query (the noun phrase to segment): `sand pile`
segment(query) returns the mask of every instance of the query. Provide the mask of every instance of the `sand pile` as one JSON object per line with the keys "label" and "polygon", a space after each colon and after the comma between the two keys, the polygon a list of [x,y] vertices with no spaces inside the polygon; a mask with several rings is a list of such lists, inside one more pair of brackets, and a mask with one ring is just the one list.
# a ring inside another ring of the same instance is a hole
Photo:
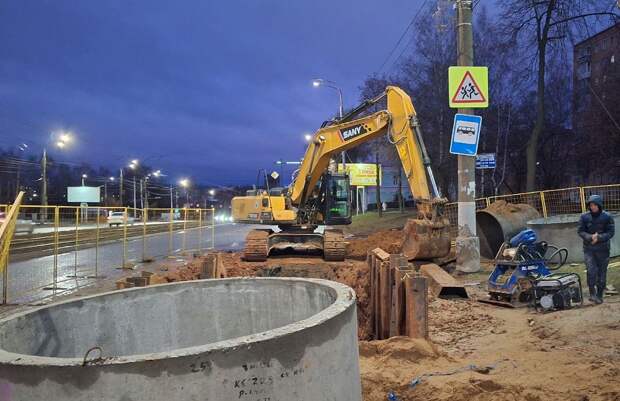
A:
{"label": "sand pile", "polygon": [[392,229],[390,230],[381,230],[373,233],[367,236],[356,236],[348,238],[347,255],[350,258],[365,260],[368,251],[378,247],[389,253],[399,253],[402,241],[403,241],[403,231],[400,229]]}

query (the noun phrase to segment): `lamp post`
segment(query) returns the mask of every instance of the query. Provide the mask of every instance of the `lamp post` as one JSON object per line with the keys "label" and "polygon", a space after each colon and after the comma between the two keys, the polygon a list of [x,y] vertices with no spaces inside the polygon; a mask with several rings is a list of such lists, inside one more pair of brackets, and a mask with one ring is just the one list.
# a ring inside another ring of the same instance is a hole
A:
{"label": "lamp post", "polygon": [[140,160],[134,159],[130,161],[129,167],[134,171],[133,174],[133,207],[134,219],[136,216],[136,170],[138,166]]}
{"label": "lamp post", "polygon": [[184,178],[179,181],[179,185],[184,188],[185,188],[186,196],[186,204],[189,204],[189,192],[188,187],[189,189],[190,184],[189,180],[186,178]]}
{"label": "lamp post", "polygon": [[104,206],[107,206],[108,201],[108,197],[107,186],[108,181],[113,182],[115,181],[115,177],[114,176],[110,176],[105,182],[104,180]]}
{"label": "lamp post", "polygon": [[87,178],[87,174],[82,174],[81,179],[81,185],[84,186],[85,186],[85,179]]}
{"label": "lamp post", "polygon": [[[41,202],[44,207],[42,213],[43,222],[47,220],[47,211],[48,199],[47,176],[47,149],[44,145],[41,163],[41,180],[42,178],[41,187]],[[63,150],[72,139],[72,135],[67,132],[62,132],[57,134],[55,143],[56,147]],[[52,133],[51,135],[52,139],[56,135]]]}
{"label": "lamp post", "polygon": [[[312,85],[316,88],[322,86],[327,87],[333,89],[337,91],[339,96],[339,119],[341,120],[343,117],[343,98],[342,89],[334,82],[329,80],[317,78],[312,81]],[[344,168],[346,161],[346,153],[344,150],[341,154],[343,167]]]}

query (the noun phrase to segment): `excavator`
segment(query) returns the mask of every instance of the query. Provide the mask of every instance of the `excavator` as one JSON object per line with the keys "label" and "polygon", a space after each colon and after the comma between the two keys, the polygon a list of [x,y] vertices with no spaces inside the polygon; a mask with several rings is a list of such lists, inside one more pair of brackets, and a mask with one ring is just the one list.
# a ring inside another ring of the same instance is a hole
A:
{"label": "excavator", "polygon": [[[321,251],[326,261],[343,261],[346,255],[346,244],[342,230],[332,227],[351,223],[351,194],[348,174],[338,174],[333,171],[333,159],[342,152],[386,134],[389,142],[395,146],[417,208],[417,217],[405,223],[401,252],[410,260],[440,258],[446,256],[450,250],[449,221],[442,213],[447,199],[442,197],[436,184],[424,144],[420,125],[410,97],[400,87],[388,86],[381,94],[364,102],[339,119],[326,122],[312,137],[296,175],[288,188],[273,188],[265,190],[248,190],[246,195],[232,198],[232,215],[234,222],[278,226],[277,230],[270,228],[252,230],[247,234],[243,258],[249,261],[265,261],[270,255],[302,251]],[[369,109],[377,107],[385,99],[386,109],[373,112]],[[326,226],[322,233],[316,229],[320,226]]]}

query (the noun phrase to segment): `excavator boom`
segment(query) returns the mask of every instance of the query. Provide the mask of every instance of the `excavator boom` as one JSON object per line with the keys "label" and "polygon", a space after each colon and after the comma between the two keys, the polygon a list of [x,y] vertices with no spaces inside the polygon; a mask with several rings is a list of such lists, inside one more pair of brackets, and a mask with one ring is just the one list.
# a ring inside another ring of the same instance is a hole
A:
{"label": "excavator boom", "polygon": [[[351,220],[345,216],[334,220],[331,215],[333,199],[350,204],[348,184],[342,186],[342,179],[328,172],[330,161],[339,153],[384,135],[395,147],[418,210],[418,219],[411,219],[406,223],[402,251],[409,259],[428,259],[447,255],[450,247],[447,219],[442,216],[442,209],[446,201],[439,192],[430,166],[416,112],[409,96],[400,88],[389,85],[382,94],[361,104],[341,119],[324,126],[313,135],[305,154],[296,178],[285,193],[274,196],[268,192],[233,199],[233,216],[236,221],[279,225],[283,232],[276,233],[266,230],[257,230],[249,235],[246,253],[249,259],[258,260],[265,257],[273,249],[295,248],[298,244],[304,244],[305,248],[322,249],[326,259],[344,259],[344,242],[341,232],[334,230],[319,234],[313,232],[315,227],[322,224],[345,224]],[[385,98],[387,109],[358,117]]]}

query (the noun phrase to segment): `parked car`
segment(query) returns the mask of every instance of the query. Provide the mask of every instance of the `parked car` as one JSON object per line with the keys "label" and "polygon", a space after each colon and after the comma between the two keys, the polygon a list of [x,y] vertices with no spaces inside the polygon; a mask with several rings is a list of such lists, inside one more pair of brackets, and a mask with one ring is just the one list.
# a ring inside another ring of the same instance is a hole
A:
{"label": "parked car", "polygon": [[[125,223],[125,213],[122,211],[111,211],[108,216],[107,218],[107,222],[109,226],[109,227],[116,226],[118,227]],[[126,219],[127,224],[129,224],[133,225],[135,221],[135,217],[127,216]]]}
{"label": "parked car", "polygon": [[[17,234],[32,234],[36,225],[33,221],[29,220],[21,219],[16,219],[16,225],[14,233]],[[3,224],[6,218],[6,212],[0,212],[0,225]]]}

